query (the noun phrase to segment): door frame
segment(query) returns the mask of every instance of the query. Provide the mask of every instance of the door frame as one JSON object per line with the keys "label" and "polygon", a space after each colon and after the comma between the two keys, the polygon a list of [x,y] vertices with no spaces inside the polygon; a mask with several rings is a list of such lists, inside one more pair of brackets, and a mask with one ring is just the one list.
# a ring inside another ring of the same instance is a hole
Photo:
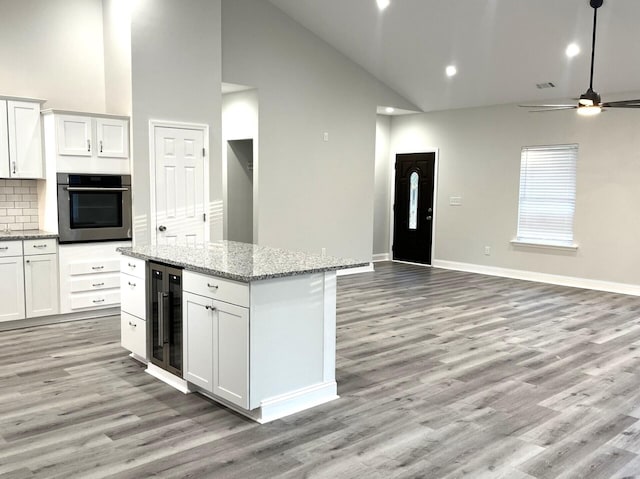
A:
{"label": "door frame", "polygon": [[205,150],[205,154],[203,158],[204,192],[204,210],[206,214],[206,219],[204,223],[204,243],[210,242],[210,227],[211,215],[210,208],[209,173],[210,145],[209,138],[209,124],[179,122],[164,120],[149,120],[149,121],[149,162],[150,208],[150,219],[149,224],[151,245],[155,246],[157,242],[156,234],[157,228],[156,205],[156,183],[155,132],[156,128],[170,128],[196,130],[203,132],[203,143]]}
{"label": "door frame", "polygon": [[436,230],[438,210],[437,206],[438,190],[439,162],[439,148],[433,147],[428,148],[412,149],[403,149],[392,151],[391,155],[389,181],[389,189],[390,193],[389,202],[389,260],[392,261],[402,262],[404,261],[393,260],[393,244],[395,216],[394,208],[395,196],[395,187],[396,165],[397,155],[404,154],[423,154],[435,153],[434,176],[433,207],[432,236],[431,249],[431,265],[416,263],[410,263],[421,266],[432,267],[435,260],[436,246]]}

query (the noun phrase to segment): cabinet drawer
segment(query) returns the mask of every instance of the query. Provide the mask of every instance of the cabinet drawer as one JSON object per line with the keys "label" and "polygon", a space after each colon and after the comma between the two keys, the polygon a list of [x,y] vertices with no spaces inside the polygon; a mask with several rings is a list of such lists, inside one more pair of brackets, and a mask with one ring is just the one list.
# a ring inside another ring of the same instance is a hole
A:
{"label": "cabinet drawer", "polygon": [[118,272],[120,267],[119,259],[97,259],[92,261],[74,262],[70,263],[69,270],[71,275],[79,275],[93,273]]}
{"label": "cabinet drawer", "polygon": [[205,275],[188,271],[184,271],[183,276],[183,290],[217,300],[246,307],[249,307],[249,285],[247,284]]}
{"label": "cabinet drawer", "polygon": [[146,320],[145,293],[145,282],[143,279],[121,273],[120,283],[121,303],[121,307],[122,311]]}
{"label": "cabinet drawer", "polygon": [[22,256],[23,252],[23,248],[22,241],[18,240],[19,241],[0,241],[0,257]]}
{"label": "cabinet drawer", "polygon": [[121,315],[121,343],[122,347],[141,357],[146,359],[146,321],[143,320],[123,312]]}
{"label": "cabinet drawer", "polygon": [[97,309],[105,307],[111,307],[118,306],[120,302],[120,292],[118,288],[113,290],[108,290],[84,293],[72,293],[70,300],[71,310],[93,309]]}
{"label": "cabinet drawer", "polygon": [[24,255],[52,254],[57,252],[57,242],[55,238],[51,239],[35,240],[24,240]]}
{"label": "cabinet drawer", "polygon": [[72,293],[94,291],[106,289],[119,288],[120,286],[120,275],[117,273],[107,273],[109,274],[86,275],[72,278],[70,282],[70,290]]}
{"label": "cabinet drawer", "polygon": [[123,256],[120,261],[120,271],[127,274],[138,278],[145,279],[145,268],[146,264],[145,260],[135,258],[127,256]]}

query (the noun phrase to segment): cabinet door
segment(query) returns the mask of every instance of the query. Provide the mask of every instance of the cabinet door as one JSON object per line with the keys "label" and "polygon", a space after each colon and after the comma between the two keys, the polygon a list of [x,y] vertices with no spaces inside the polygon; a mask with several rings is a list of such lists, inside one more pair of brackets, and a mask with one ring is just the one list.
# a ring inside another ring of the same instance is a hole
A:
{"label": "cabinet door", "polygon": [[32,102],[7,101],[9,144],[10,174],[11,178],[44,178],[43,170],[42,139],[40,115],[40,104]]}
{"label": "cabinet door", "polygon": [[7,104],[6,100],[0,100],[0,178],[10,178],[9,159],[8,127],[7,122]]}
{"label": "cabinet door", "polygon": [[26,304],[26,314],[28,318],[58,314],[59,310],[58,305],[58,279],[57,254],[45,254],[34,256],[24,256],[24,269]]}
{"label": "cabinet door", "polygon": [[129,158],[129,137],[128,124],[127,120],[98,118],[94,121],[96,122],[97,157],[121,158]]}
{"label": "cabinet door", "polygon": [[212,301],[216,320],[214,325],[213,338],[214,350],[213,367],[213,393],[218,396],[230,402],[248,410],[249,400],[249,352],[249,309],[218,301]]}
{"label": "cabinet door", "polygon": [[16,320],[25,318],[25,303],[23,257],[19,256],[16,257],[0,257],[0,299],[0,321]]}
{"label": "cabinet door", "polygon": [[91,118],[79,116],[66,116],[62,115],[56,117],[57,150],[60,155],[83,156],[92,156],[91,131]]}
{"label": "cabinet door", "polygon": [[183,296],[185,339],[184,349],[185,353],[185,360],[184,379],[213,393],[213,342],[214,314],[211,308],[212,300],[184,291]]}

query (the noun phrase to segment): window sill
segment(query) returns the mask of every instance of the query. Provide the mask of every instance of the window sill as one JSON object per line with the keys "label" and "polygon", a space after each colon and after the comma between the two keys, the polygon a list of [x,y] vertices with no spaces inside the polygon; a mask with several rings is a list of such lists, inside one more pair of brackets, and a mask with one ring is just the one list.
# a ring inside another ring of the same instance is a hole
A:
{"label": "window sill", "polygon": [[547,243],[531,241],[519,240],[511,240],[510,243],[515,246],[520,247],[526,247],[546,249],[560,250],[565,251],[577,251],[578,248],[578,244],[563,245],[561,244]]}

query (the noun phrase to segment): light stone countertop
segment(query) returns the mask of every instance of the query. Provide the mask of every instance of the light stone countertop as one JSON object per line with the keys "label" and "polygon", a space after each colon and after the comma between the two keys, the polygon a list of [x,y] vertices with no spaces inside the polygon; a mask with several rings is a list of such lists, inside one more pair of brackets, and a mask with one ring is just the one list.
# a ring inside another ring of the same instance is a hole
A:
{"label": "light stone countertop", "polygon": [[48,232],[40,230],[33,230],[11,231],[0,230],[0,241],[23,240],[37,239],[41,239],[58,238],[58,234]]}
{"label": "light stone countertop", "polygon": [[369,262],[320,255],[229,241],[217,241],[206,245],[192,246],[177,246],[173,245],[124,247],[116,250],[125,255],[146,260],[150,260],[183,268],[187,270],[243,282],[247,282],[289,276],[331,271],[349,268],[367,266]]}

